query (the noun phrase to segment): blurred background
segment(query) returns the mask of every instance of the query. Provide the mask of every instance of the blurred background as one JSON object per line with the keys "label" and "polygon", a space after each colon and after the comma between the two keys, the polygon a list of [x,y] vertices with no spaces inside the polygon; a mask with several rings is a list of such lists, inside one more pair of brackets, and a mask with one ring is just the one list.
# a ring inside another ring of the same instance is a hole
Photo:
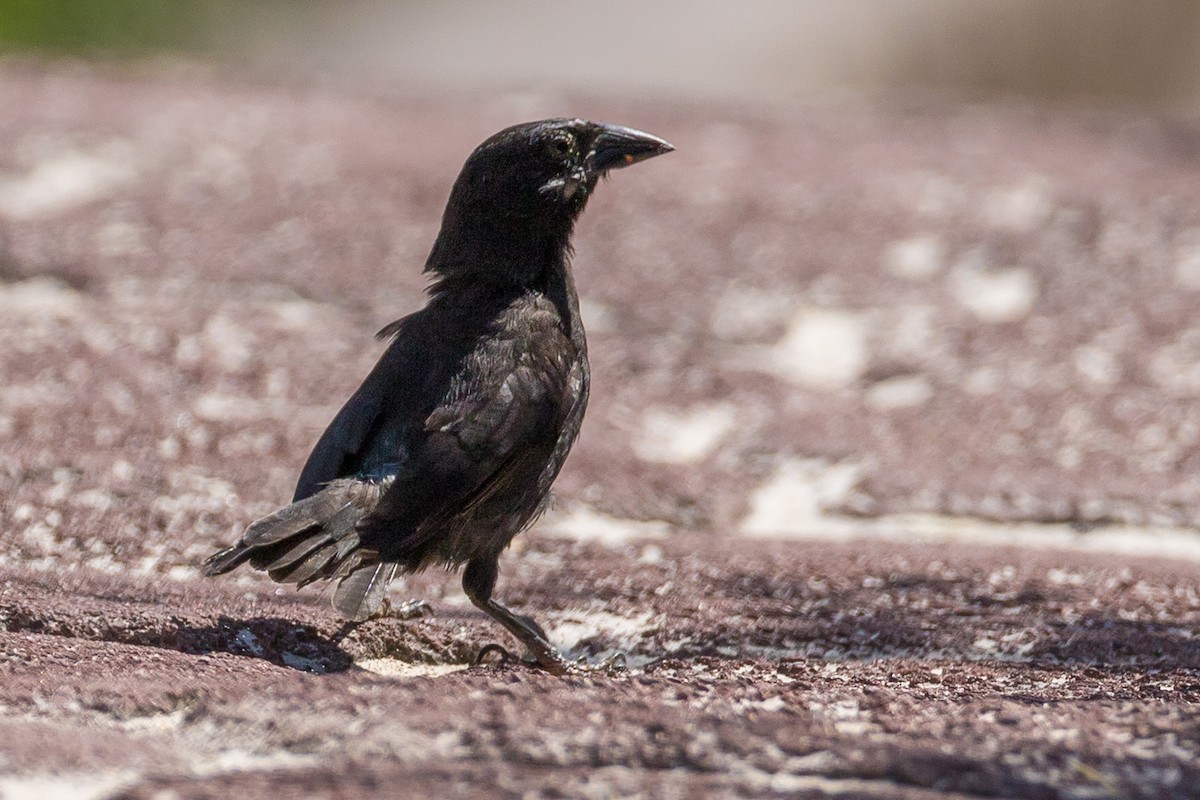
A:
{"label": "blurred background", "polygon": [[937,92],[972,98],[1005,95],[1193,110],[1200,106],[1200,4],[1192,0],[846,0],[747,0],[734,7],[716,0],[549,2],[518,0],[503,3],[348,0],[329,2],[282,0],[3,0],[0,4],[0,50],[122,58],[180,54],[263,70],[328,74],[343,79],[468,89],[546,87],[773,103],[834,93]]}

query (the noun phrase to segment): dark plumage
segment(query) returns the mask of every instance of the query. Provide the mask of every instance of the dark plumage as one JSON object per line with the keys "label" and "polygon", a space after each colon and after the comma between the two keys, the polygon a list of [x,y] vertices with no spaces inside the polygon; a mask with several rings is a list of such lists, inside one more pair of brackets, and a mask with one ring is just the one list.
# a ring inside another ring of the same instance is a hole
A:
{"label": "dark plumage", "polygon": [[585,338],[569,263],[571,232],[599,178],[606,172],[672,150],[667,142],[639,131],[574,119],[553,119],[510,127],[492,136],[470,155],[452,189],[439,234],[424,268],[434,278],[427,307],[384,328],[379,335],[392,340],[379,362],[321,436],[302,471],[292,504],[250,525],[238,542],[206,560],[207,575],[221,574],[247,561],[277,581],[302,585],[320,579],[339,579],[332,605],[349,620],[362,621],[378,613],[392,577],[433,565],[464,566],[463,586],[469,598],[520,640],[543,668],[561,669],[562,661],[533,620],[514,614],[492,598],[499,554],[538,515],[579,431],[588,397],[589,373]]}

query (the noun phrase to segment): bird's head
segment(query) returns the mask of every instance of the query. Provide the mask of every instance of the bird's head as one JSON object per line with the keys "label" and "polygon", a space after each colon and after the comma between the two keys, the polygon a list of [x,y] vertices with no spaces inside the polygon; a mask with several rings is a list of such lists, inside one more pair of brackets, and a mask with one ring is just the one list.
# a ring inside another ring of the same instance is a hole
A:
{"label": "bird's head", "polygon": [[517,250],[555,242],[565,246],[574,224],[600,178],[609,172],[675,149],[669,143],[653,135],[625,127],[561,118],[520,124],[498,132],[479,145],[467,159],[453,187],[443,219],[443,230],[427,268],[437,272],[470,270],[462,259],[479,256],[479,247],[518,256]]}
{"label": "bird's head", "polygon": [[480,145],[466,161],[455,187],[455,194],[462,194],[474,204],[494,205],[497,214],[574,219],[583,209],[599,178],[609,171],[674,150],[668,142],[650,134],[619,126],[602,124],[580,119],[551,119],[517,125],[498,132]]}

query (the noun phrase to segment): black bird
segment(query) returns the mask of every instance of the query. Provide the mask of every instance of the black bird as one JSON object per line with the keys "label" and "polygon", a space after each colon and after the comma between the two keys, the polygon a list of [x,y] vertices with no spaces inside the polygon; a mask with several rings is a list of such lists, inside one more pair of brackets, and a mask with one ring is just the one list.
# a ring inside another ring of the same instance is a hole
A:
{"label": "black bird", "polygon": [[569,262],[573,226],[604,173],[673,150],[666,141],[637,130],[578,119],[553,119],[513,126],[490,137],[469,156],[453,187],[425,271],[433,276],[426,307],[385,327],[377,336],[392,339],[378,363],[321,436],[301,473],[292,504],[251,524],[238,542],[206,560],[206,575],[226,573],[247,561],[279,582],[303,585],[320,579],[338,579],[332,606],[353,623],[378,614],[393,576],[433,566],[464,567],[463,588],[472,602],[515,635],[542,668],[560,672],[566,665],[534,620],[512,612],[492,598],[499,556],[516,534],[537,517],[579,431],[588,399],[589,371],[585,337]]}

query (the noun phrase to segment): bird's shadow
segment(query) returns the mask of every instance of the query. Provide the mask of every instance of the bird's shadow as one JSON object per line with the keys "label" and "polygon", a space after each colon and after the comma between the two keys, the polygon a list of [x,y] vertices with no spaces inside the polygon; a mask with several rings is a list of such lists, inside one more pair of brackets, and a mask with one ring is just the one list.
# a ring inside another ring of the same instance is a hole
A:
{"label": "bird's shadow", "polygon": [[258,617],[240,620],[222,614],[212,625],[195,625],[184,623],[179,626],[173,640],[163,643],[181,652],[196,655],[223,653],[261,659],[278,665],[316,674],[342,672],[352,668],[352,657],[341,648],[341,643],[355,625],[349,623],[330,636],[315,627],[280,618]]}

